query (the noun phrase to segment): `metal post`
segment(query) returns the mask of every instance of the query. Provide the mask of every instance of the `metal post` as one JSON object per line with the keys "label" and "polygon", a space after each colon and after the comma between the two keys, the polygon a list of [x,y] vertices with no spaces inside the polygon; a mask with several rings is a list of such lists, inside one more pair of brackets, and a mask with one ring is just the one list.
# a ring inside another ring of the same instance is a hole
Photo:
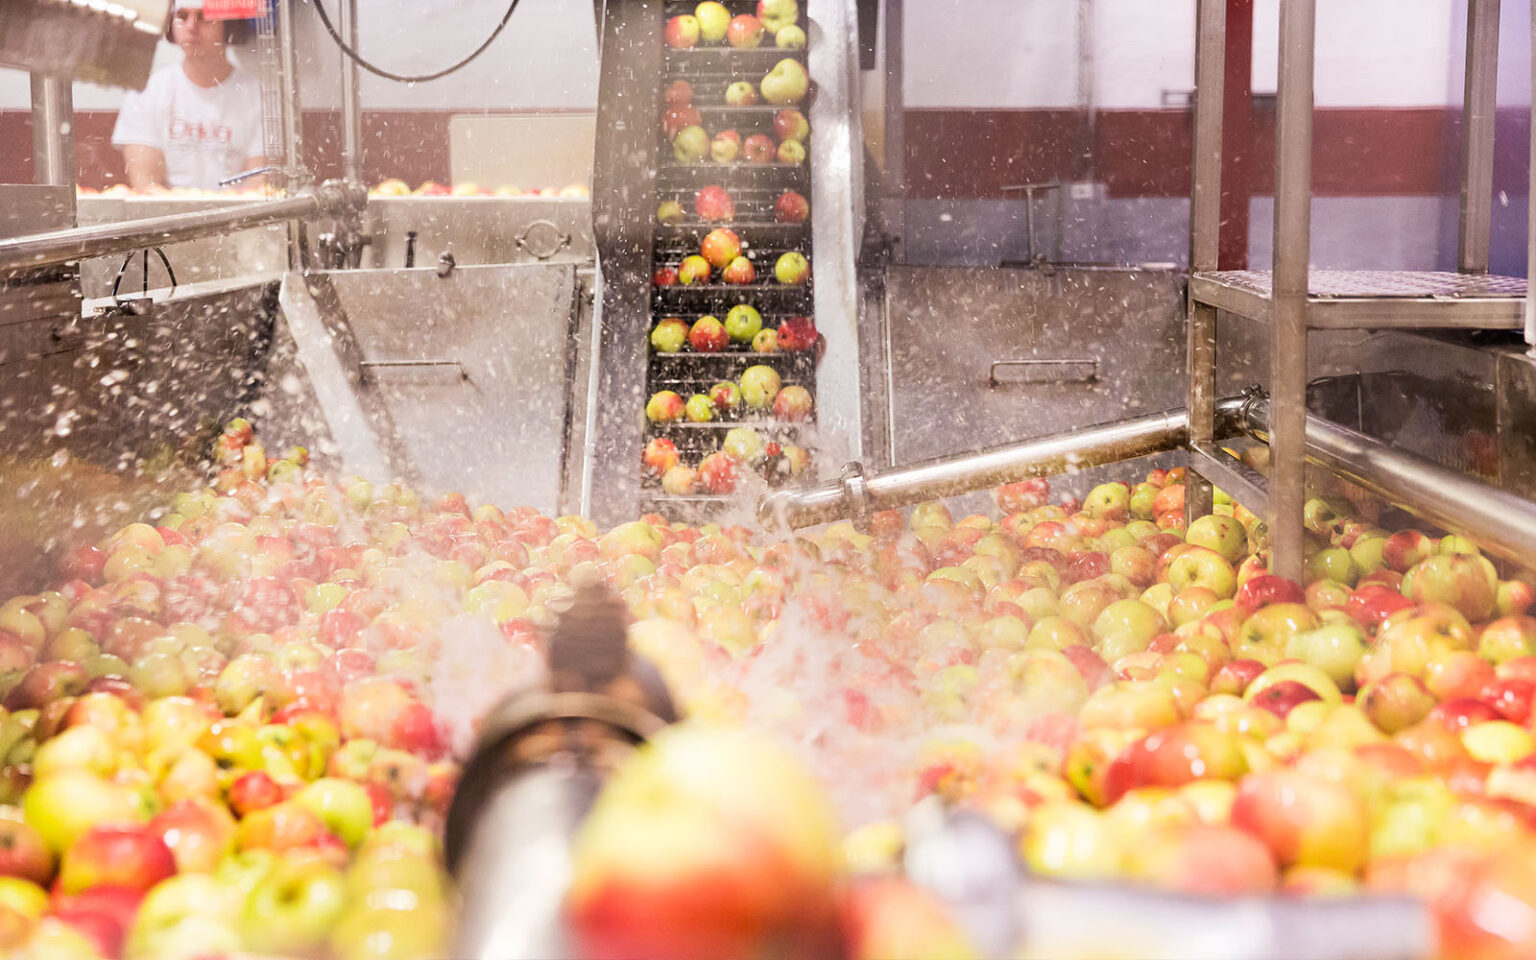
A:
{"label": "metal post", "polygon": [[[279,82],[282,111],[282,141],[286,191],[289,196],[295,195],[308,178],[302,174],[302,109],[299,86],[295,20],[297,0],[281,0],[276,7],[279,56]],[[289,224],[289,269],[304,270],[304,228],[302,223],[295,221]]]}
{"label": "metal post", "polygon": [[[1195,137],[1192,170],[1190,272],[1218,270],[1223,133],[1226,8],[1227,0],[1199,0],[1197,16],[1196,93],[1194,108]],[[1214,440],[1216,309],[1190,300],[1188,307],[1188,383],[1187,406],[1190,417],[1190,441],[1196,443]],[[1208,480],[1191,472],[1185,478],[1185,513],[1187,522],[1211,512],[1214,497]]]}
{"label": "metal post", "polygon": [[1299,582],[1303,576],[1307,343],[1314,56],[1316,0],[1281,0],[1274,232],[1273,303],[1270,379],[1273,415],[1271,450],[1272,467],[1268,517],[1271,539],[1270,570]]}
{"label": "metal post", "polygon": [[[356,61],[343,52],[341,56],[341,96],[343,151],[343,174],[346,180],[362,183],[362,135],[360,93],[360,72]],[[353,50],[359,50],[358,31],[357,0],[345,0],[340,6],[340,31]]]}
{"label": "metal post", "polygon": [[1492,211],[1493,176],[1500,0],[1469,0],[1468,7],[1462,141],[1462,168],[1458,246],[1458,268],[1462,273],[1483,274],[1488,272],[1490,259],[1490,227]]}
{"label": "metal post", "polygon": [[[71,82],[67,79],[33,72],[30,79],[33,147],[34,183],[71,187],[75,185],[76,165],[73,125],[74,120]],[[71,191],[68,201],[73,212],[74,196]]]}
{"label": "metal post", "polygon": [[[1530,152],[1528,198],[1528,226],[1527,245],[1528,249],[1527,290],[1525,321],[1525,338],[1531,354],[1536,357],[1536,55],[1532,55],[1530,67],[1533,95],[1531,99]],[[1531,49],[1536,51],[1536,0],[1531,1]]]}
{"label": "metal post", "polygon": [[892,261],[899,264],[905,262],[904,245],[906,225],[905,103],[903,87],[904,69],[904,0],[885,0],[882,15],[884,21],[883,50],[885,73],[884,98],[884,181],[888,192],[881,200],[885,213],[883,219],[886,230],[893,235]]}

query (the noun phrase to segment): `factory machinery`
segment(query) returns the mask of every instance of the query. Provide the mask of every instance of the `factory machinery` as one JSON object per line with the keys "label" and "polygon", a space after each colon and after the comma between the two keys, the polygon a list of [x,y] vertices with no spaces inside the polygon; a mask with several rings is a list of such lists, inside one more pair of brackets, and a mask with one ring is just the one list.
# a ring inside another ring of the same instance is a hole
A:
{"label": "factory machinery", "polygon": [[[117,526],[182,468],[176,448],[235,415],[254,419],[271,447],[305,443],[341,471],[615,523],[648,511],[693,520],[731,516],[743,492],[666,489],[639,469],[649,441],[670,438],[686,460],[709,456],[739,427],[811,453],[806,474],[755,504],[761,525],[785,530],[847,519],[861,526],[876,511],[1033,477],[1077,473],[1065,486],[1087,488],[1099,467],[1146,457],[1193,472],[1187,514],[1209,512],[1213,484],[1268,518],[1276,571],[1300,579],[1303,483],[1317,469],[1477,542],[1512,565],[1536,563],[1536,368],[1524,343],[1488,332],[1530,329],[1526,283],[1487,275],[1497,3],[1471,2],[1459,274],[1350,274],[1308,271],[1313,0],[1283,3],[1274,270],[1236,273],[1216,271],[1225,3],[1201,0],[1191,276],[1163,267],[916,268],[888,262],[900,197],[866,195],[857,75],[870,46],[875,4],[808,0],[804,49],[668,49],[664,26],[693,4],[648,0],[597,5],[602,58],[592,199],[368,198],[360,182],[356,65],[343,61],[347,181],[313,184],[300,171],[295,64],[278,59],[284,196],[223,201],[75,199],[68,78],[140,86],[167,4],[150,0],[98,7],[20,0],[0,7],[0,63],[32,71],[37,184],[1,186],[0,321],[0,476],[20,497],[3,523],[15,592],[48,563],[58,529]],[[449,825],[449,855],[469,898],[462,954],[544,956],[561,947],[550,897],[523,890],[518,911],[494,909],[542,837],[570,835],[616,743],[627,750],[673,717],[646,666],[626,662],[609,632],[595,639],[578,631],[550,651],[569,682],[513,700],[489,723]],[[1110,889],[1046,884],[1022,878],[998,838],[959,818],[914,831],[906,862],[911,875],[968,911],[977,938],[1001,951],[1021,927],[1043,931],[1106,906],[1171,952],[1189,930],[1217,931],[1225,956],[1410,957],[1424,952],[1429,921],[1406,900],[1214,903]],[[804,159],[712,162],[678,155],[659,122],[675,80],[687,80],[705,132],[769,133],[780,106],[727,103],[722,91],[737,79],[757,80],[787,55],[810,74]],[[642,413],[656,392],[696,393],[760,364],[812,394],[814,414],[785,423],[764,412],[658,422]],[[807,317],[822,340],[815,350],[766,352],[749,341],[718,351],[652,349],[648,335],[667,317],[691,321],[745,304],[771,325]],[[693,205],[703,186],[733,194],[732,228],[757,276],[747,282],[657,283],[720,225]],[[51,26],[76,38],[69,54],[35,60],[36,34]],[[776,258],[791,251],[811,261],[811,280],[788,284],[773,276]],[[773,200],[791,190],[809,202],[808,220],[775,219]],[[900,2],[883,5],[887,50],[900,50]],[[279,0],[274,31],[291,55],[293,2]],[[1269,445],[1267,477],[1235,454]],[[614,695],[614,680],[633,671],[645,697]],[[177,279],[151,282],[154,261]],[[683,214],[657,219],[670,200]]]}

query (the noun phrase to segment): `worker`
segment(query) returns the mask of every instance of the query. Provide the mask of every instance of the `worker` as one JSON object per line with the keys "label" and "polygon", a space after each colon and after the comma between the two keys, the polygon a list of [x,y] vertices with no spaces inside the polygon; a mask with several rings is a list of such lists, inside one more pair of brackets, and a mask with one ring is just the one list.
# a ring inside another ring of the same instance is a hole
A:
{"label": "worker", "polygon": [[185,55],[181,63],[155,72],[142,92],[130,92],[122,105],[111,142],[123,151],[129,185],[137,191],[160,187],[218,189],[220,180],[265,165],[260,83],[253,72],[239,69],[228,58],[228,46],[244,42],[252,33],[250,22],[242,20],[207,20],[203,15],[203,0],[177,0],[165,32],[166,40],[179,46]]}

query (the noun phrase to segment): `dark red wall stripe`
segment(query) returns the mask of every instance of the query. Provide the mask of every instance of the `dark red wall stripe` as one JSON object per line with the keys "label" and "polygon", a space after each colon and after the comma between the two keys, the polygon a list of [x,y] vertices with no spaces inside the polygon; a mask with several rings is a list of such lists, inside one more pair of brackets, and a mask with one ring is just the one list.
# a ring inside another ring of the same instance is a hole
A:
{"label": "dark red wall stripe", "polygon": [[[1067,110],[991,110],[921,109],[907,111],[907,196],[918,198],[1003,198],[1005,185],[1053,180],[1097,177],[1114,197],[1187,197],[1190,185],[1191,119],[1186,110],[1114,110],[1099,112],[1091,133],[1083,115]],[[1459,159],[1459,110],[1425,107],[1421,109],[1322,109],[1315,118],[1315,191],[1320,196],[1385,196],[1438,195],[1455,192]],[[448,178],[448,111],[367,112],[364,119],[365,177],[371,182],[395,176],[414,184]],[[82,111],[76,115],[76,145],[81,183],[98,188],[122,180],[122,160],[109,141],[115,115],[112,111]],[[1495,182],[1512,194],[1524,195],[1529,115],[1516,109],[1499,113]],[[31,123],[26,111],[0,111],[0,180],[29,183],[31,176]],[[340,125],[335,112],[310,112],[304,117],[305,153],[312,170],[321,178],[339,175]],[[1254,195],[1273,190],[1274,117],[1271,109],[1254,109],[1250,145],[1241,167]]]}

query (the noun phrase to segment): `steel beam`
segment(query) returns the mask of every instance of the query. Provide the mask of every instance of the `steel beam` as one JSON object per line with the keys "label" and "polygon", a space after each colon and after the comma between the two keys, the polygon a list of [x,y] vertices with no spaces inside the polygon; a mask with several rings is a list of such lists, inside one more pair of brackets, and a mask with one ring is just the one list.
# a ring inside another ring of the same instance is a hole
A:
{"label": "steel beam", "polygon": [[1490,258],[1490,229],[1493,200],[1493,176],[1500,7],[1500,0],[1468,0],[1467,38],[1462,135],[1462,161],[1458,242],[1458,269],[1464,273],[1488,273]]}

